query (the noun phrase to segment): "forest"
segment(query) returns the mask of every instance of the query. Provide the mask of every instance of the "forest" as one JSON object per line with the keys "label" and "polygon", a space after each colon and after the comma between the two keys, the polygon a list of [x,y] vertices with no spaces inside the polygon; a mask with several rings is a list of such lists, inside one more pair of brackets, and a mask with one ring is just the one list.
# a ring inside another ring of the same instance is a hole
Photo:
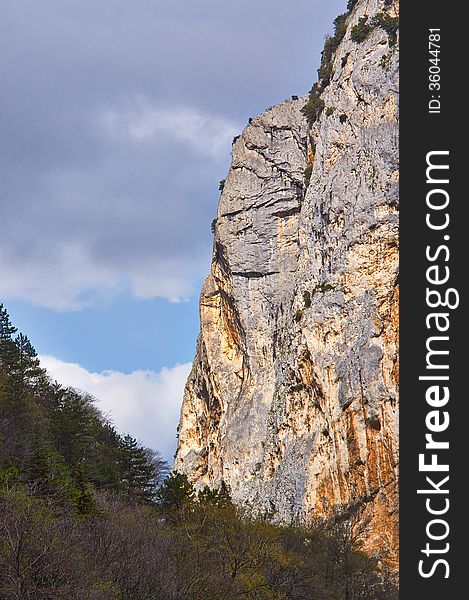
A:
{"label": "forest", "polygon": [[228,488],[196,490],[184,474],[172,472],[157,450],[147,448],[131,435],[117,432],[112,423],[96,408],[95,399],[85,392],[62,386],[48,377],[29,338],[14,327],[4,305],[0,303],[0,600],[231,600],[243,598],[249,600],[398,600],[394,574],[386,568],[386,556],[366,554],[361,541],[367,523],[360,516],[360,507],[344,507],[327,520],[318,520],[306,526],[298,523],[276,526],[267,515],[258,515],[253,508],[234,506]]}

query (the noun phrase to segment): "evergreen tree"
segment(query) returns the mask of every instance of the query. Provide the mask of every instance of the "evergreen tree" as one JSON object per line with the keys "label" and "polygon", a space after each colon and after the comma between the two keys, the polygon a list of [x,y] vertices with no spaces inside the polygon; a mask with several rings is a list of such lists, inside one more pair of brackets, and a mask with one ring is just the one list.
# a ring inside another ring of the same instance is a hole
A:
{"label": "evergreen tree", "polygon": [[11,322],[7,311],[2,303],[0,303],[0,344],[6,340],[11,340],[14,333],[18,330],[13,326]]}
{"label": "evergreen tree", "polygon": [[6,374],[10,373],[18,358],[18,350],[12,336],[18,330],[12,325],[7,311],[4,307],[3,303],[0,303],[0,367]]}
{"label": "evergreen tree", "polygon": [[16,373],[24,384],[26,380],[30,383],[40,376],[45,374],[44,370],[40,368],[40,362],[36,351],[29,339],[26,335],[21,333],[16,336],[14,341],[18,352],[17,356]]}
{"label": "evergreen tree", "polygon": [[154,498],[156,490],[155,474],[155,470],[144,448],[138,444],[137,440],[128,434],[121,439],[120,447],[121,451],[122,479],[122,488],[129,500],[136,501],[151,502]]}
{"label": "evergreen tree", "polygon": [[18,331],[12,324],[5,306],[0,303],[0,472],[16,472],[23,483],[34,483],[44,494],[56,494],[66,502],[77,503],[82,514],[89,512],[86,506],[90,502],[89,487],[123,493],[129,502],[152,503],[168,468],[158,452],[143,447],[131,436],[121,437],[96,407],[94,397],[72,388],[64,388],[49,378],[45,370],[41,368],[37,354],[28,337]]}
{"label": "evergreen tree", "polygon": [[91,484],[87,481],[82,463],[76,465],[74,476],[77,490],[76,489],[75,502],[78,517],[86,518],[96,514],[97,508]]}
{"label": "evergreen tree", "polygon": [[165,509],[181,509],[186,505],[192,503],[194,499],[195,493],[192,483],[190,482],[185,474],[174,471],[169,476],[157,492],[157,502],[159,506]]}
{"label": "evergreen tree", "polygon": [[197,499],[200,504],[207,504],[221,508],[229,508],[233,506],[227,487],[223,480],[219,489],[212,489],[207,486],[200,490],[197,495]]}

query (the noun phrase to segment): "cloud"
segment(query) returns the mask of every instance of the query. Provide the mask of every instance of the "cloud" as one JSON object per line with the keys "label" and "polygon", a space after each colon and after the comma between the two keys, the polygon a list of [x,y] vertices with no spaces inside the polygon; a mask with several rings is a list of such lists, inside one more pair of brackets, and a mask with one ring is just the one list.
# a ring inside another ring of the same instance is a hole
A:
{"label": "cloud", "polygon": [[217,163],[230,146],[232,139],[240,131],[240,126],[218,116],[190,108],[164,108],[153,106],[146,100],[138,97],[134,102],[135,106],[131,109],[122,110],[109,109],[103,113],[102,120],[106,130],[111,136],[138,143],[156,142],[162,138],[172,139],[190,146],[200,156],[207,157]]}
{"label": "cloud", "polygon": [[[39,305],[60,310],[74,310],[86,307],[126,290],[138,298],[164,297],[174,301],[182,300],[193,294],[209,268],[210,252],[210,223],[215,215],[219,180],[225,175],[234,127],[226,120],[188,109],[162,110],[153,107],[125,112],[115,108],[106,112],[106,127],[94,125],[94,142],[90,144],[88,165],[49,167],[39,173],[25,170],[23,182],[0,178],[0,210],[2,217],[2,235],[0,239],[0,296],[6,299],[24,299]],[[79,132],[76,143],[83,143]]]}
{"label": "cloud", "polygon": [[88,392],[97,399],[97,405],[102,412],[109,417],[120,433],[129,433],[140,440],[143,444],[160,451],[164,457],[171,463],[176,446],[176,429],[179,418],[184,386],[191,368],[189,363],[162,369],[158,372],[140,370],[127,374],[116,371],[106,371],[99,373],[90,372],[78,364],[65,362],[55,357],[40,355],[41,365],[47,370],[51,377],[64,386],[70,386]]}
{"label": "cloud", "polygon": [[178,301],[194,294],[210,266],[211,239],[210,224],[215,215],[219,195],[218,182],[226,176],[233,137],[253,115],[293,94],[304,93],[313,82],[325,31],[331,30],[333,17],[344,8],[345,0],[296,0],[292,3],[242,0],[202,0],[198,2],[139,0],[83,0],[79,3],[54,0],[47,2],[5,0],[2,4],[3,31],[0,40],[0,68],[3,92],[0,96],[0,298],[21,299],[58,310],[74,310],[93,305],[125,290],[138,297],[163,297]]}

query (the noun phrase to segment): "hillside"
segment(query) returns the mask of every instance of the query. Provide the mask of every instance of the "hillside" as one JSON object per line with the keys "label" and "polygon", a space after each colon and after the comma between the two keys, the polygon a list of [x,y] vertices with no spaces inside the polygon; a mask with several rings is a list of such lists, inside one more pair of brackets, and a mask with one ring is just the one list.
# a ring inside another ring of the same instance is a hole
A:
{"label": "hillside", "polygon": [[389,573],[378,569],[380,557],[364,554],[356,537],[357,523],[343,515],[329,521],[319,521],[311,527],[278,527],[235,508],[225,488],[215,492],[206,487],[197,493],[185,475],[175,473],[164,479],[166,469],[157,452],[143,448],[129,435],[121,436],[97,410],[90,395],[55,384],[40,366],[34,349],[25,334],[17,334],[2,303],[0,307],[0,600],[232,600],[242,598],[277,600],[288,598],[307,600],[315,596],[324,600],[395,600],[397,593]]}

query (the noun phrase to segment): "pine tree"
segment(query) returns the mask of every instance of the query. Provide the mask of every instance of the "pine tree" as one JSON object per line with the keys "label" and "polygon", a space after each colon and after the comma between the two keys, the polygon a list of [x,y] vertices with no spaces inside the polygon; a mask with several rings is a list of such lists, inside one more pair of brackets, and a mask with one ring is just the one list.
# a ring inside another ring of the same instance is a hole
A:
{"label": "pine tree", "polygon": [[85,472],[82,464],[80,463],[76,465],[75,470],[74,477],[77,489],[75,502],[77,514],[79,517],[86,518],[96,514],[97,508],[92,486],[87,480],[85,476]]}
{"label": "pine tree", "polygon": [[14,340],[18,353],[16,368],[17,374],[22,381],[31,383],[32,381],[45,373],[43,369],[41,369],[39,359],[35,349],[26,335],[19,333]]}
{"label": "pine tree", "polygon": [[17,329],[13,326],[11,322],[7,311],[2,303],[0,303],[0,343],[3,341],[12,339],[12,335],[17,332]]}
{"label": "pine tree", "polygon": [[180,472],[174,471],[169,476],[157,492],[157,502],[163,509],[181,509],[186,505],[192,503],[194,499],[195,493],[192,483],[188,479],[186,475]]}
{"label": "pine tree", "polygon": [[120,447],[121,451],[122,479],[122,487],[127,498],[131,501],[137,501],[150,502],[153,500],[156,490],[155,473],[154,468],[144,448],[138,444],[137,440],[131,436],[127,434],[121,441]]}
{"label": "pine tree", "polygon": [[207,504],[221,508],[228,508],[233,506],[227,487],[223,480],[219,489],[212,489],[206,486],[198,492],[197,497],[198,502],[202,504]]}
{"label": "pine tree", "polygon": [[12,336],[16,333],[17,329],[12,325],[7,311],[4,307],[3,303],[0,303],[0,369],[6,373],[10,373],[17,361],[18,357],[18,350]]}

